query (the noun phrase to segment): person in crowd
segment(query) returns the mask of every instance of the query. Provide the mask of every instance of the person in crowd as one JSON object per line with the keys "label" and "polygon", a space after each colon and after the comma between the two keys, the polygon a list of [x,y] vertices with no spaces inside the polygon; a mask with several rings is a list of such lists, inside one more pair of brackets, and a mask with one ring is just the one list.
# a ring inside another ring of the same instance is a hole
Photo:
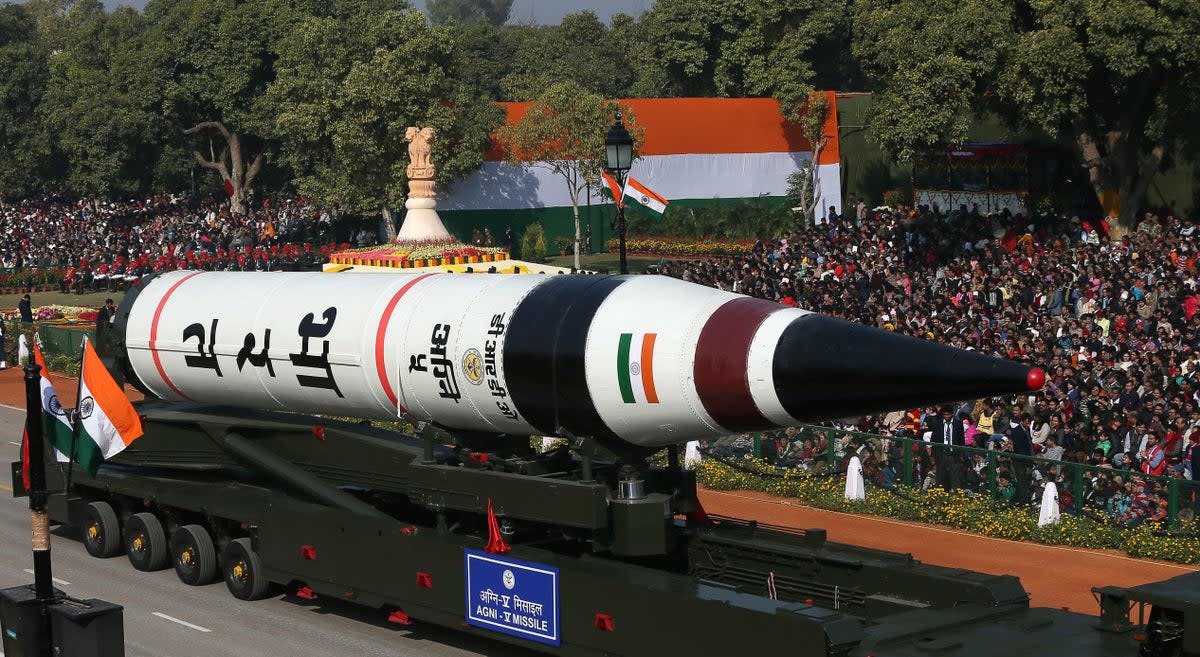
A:
{"label": "person in crowd", "polygon": [[18,309],[22,323],[31,324],[33,323],[32,303],[30,294],[26,293],[22,297],[18,304]]}
{"label": "person in crowd", "polygon": [[[167,195],[123,201],[70,200],[58,197],[29,198],[18,202],[0,202],[0,261],[6,269],[44,269],[59,272],[58,284],[62,292],[114,291],[125,289],[147,274],[178,269],[215,270],[249,270],[320,264],[320,255],[351,248],[350,243],[333,244],[337,228],[349,234],[368,233],[356,225],[334,225],[336,213],[318,211],[303,199],[254,202],[246,215],[233,215],[223,200]],[[304,249],[304,244],[320,244],[320,248]]]}

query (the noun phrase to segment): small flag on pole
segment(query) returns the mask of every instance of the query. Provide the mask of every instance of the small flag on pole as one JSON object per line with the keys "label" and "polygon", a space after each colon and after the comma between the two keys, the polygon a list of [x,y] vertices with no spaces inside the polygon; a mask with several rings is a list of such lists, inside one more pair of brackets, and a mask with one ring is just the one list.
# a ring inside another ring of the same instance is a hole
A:
{"label": "small flag on pole", "polygon": [[622,188],[616,179],[608,173],[602,171],[601,174],[602,180],[604,184],[608,189],[617,206],[620,207],[623,205],[622,196]]}
{"label": "small flag on pole", "polygon": [[639,207],[659,215],[664,214],[669,201],[653,191],[632,177],[628,177],[624,188],[623,201],[633,207]]}
{"label": "small flag on pole", "polygon": [[[40,388],[43,417],[43,434],[46,441],[54,447],[56,457],[60,461],[66,461],[72,439],[72,430],[65,411],[62,407],[55,389],[50,379],[40,347],[39,341],[36,336],[32,341],[34,362],[40,366]],[[22,453],[23,471],[23,482],[28,491],[28,448],[27,435],[23,439]]]}
{"label": "small flag on pole", "polygon": [[85,337],[83,362],[81,367],[76,429],[79,437],[76,453],[76,460],[91,476],[95,474],[103,460],[115,456],[143,434],[141,423],[138,415],[122,389],[113,379],[90,342]]}

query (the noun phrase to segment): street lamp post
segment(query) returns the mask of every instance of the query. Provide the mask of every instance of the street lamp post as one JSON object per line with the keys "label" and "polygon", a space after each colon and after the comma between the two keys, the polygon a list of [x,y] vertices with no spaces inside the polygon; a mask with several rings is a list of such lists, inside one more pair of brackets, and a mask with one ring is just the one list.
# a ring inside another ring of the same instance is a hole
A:
{"label": "street lamp post", "polygon": [[[615,122],[608,132],[605,138],[606,156],[606,169],[616,178],[622,189],[624,188],[626,174],[630,169],[633,157],[633,140],[623,124],[619,109],[616,114]],[[624,206],[621,199],[617,199],[620,269],[620,274],[627,274],[628,270],[626,258],[626,230]]]}

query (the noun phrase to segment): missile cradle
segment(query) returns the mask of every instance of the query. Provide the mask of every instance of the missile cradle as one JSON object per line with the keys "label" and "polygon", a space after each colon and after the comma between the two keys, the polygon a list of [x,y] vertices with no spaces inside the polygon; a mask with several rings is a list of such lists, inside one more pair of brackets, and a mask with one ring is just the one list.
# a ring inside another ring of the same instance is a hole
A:
{"label": "missile cradle", "polygon": [[151,280],[129,310],[124,344],[137,379],[158,397],[265,409],[389,419],[403,413],[453,429],[516,435],[585,435],[649,447],[936,402],[1039,388],[1042,374],[1023,365],[894,334],[765,301],[663,277],[511,276],[404,274],[241,273],[176,271]]}

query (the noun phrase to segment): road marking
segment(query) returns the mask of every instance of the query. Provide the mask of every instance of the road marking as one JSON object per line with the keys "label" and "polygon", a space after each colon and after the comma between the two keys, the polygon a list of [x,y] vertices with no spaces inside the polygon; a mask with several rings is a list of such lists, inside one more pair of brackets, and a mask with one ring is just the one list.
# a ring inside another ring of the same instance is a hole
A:
{"label": "road marking", "polygon": [[[0,403],[0,407],[17,411],[24,412],[27,410],[23,407],[19,407]],[[2,653],[0,653],[0,657],[3,657]]]}
{"label": "road marking", "polygon": [[[2,490],[6,492],[11,493],[13,492],[13,488],[10,485],[6,484],[0,483],[0,490]],[[1,654],[0,657],[4,657]]]}
{"label": "road marking", "polygon": [[[56,577],[52,577],[53,582],[60,585],[67,586],[71,585],[71,583],[67,581],[60,579]],[[24,573],[25,572],[31,575],[36,573],[33,569],[24,569]]]}
{"label": "road marking", "polygon": [[11,445],[20,447],[23,444],[19,443],[21,442],[9,441],[10,446]]}
{"label": "road marking", "polygon": [[212,631],[207,628],[187,622],[157,611],[152,613],[152,615],[204,633],[208,633]]}

